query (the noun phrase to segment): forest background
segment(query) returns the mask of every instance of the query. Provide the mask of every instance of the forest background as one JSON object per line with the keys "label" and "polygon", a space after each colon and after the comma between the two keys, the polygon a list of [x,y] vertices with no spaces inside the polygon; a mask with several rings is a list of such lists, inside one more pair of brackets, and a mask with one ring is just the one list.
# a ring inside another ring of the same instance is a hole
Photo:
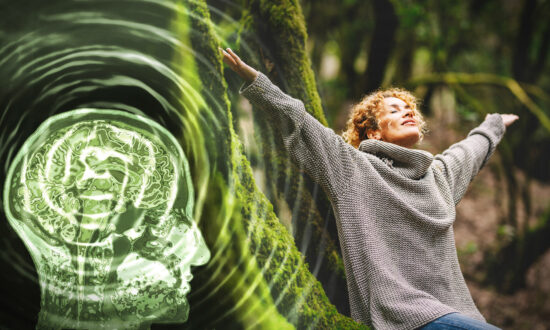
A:
{"label": "forest background", "polygon": [[[550,272],[550,0],[484,0],[452,1],[419,0],[269,1],[32,1],[0,1],[0,77],[3,82],[0,92],[0,163],[4,164],[0,179],[2,186],[12,152],[48,115],[88,105],[140,110],[166,126],[179,138],[189,158],[197,194],[196,218],[213,255],[211,263],[195,270],[190,298],[191,315],[187,324],[155,328],[278,327],[314,328],[361,327],[349,318],[345,279],[334,218],[327,197],[310,179],[290,162],[268,122],[237,93],[242,81],[221,64],[218,46],[233,48],[246,61],[266,74],[285,91],[302,100],[311,114],[340,134],[351,104],[378,87],[398,86],[410,89],[422,100],[421,109],[426,116],[430,130],[420,148],[436,154],[462,138],[491,112],[519,114],[520,120],[510,127],[494,156],[477,177],[458,207],[455,225],[456,243],[461,267],[477,306],[489,322],[505,329],[547,329],[550,322]],[[41,296],[31,258],[1,214],[2,273],[0,325],[6,328],[29,328],[35,325]],[[88,46],[105,47],[115,45],[130,54],[145,54],[165,65],[193,88],[200,100],[188,96],[145,64],[119,56],[101,59],[83,49]],[[74,60],[62,59],[56,73],[41,71],[50,54],[59,49],[70,49],[90,63],[73,66]],[[114,74],[142,81],[144,85],[111,83]],[[164,110],[159,94],[177,109],[175,114]],[[61,85],[56,94],[46,93]],[[85,95],[80,88],[89,87]]]}

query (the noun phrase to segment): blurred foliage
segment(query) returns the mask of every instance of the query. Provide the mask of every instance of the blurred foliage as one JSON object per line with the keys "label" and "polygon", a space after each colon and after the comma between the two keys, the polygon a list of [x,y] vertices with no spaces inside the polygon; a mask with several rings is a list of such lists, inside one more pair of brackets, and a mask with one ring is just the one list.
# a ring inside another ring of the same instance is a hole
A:
{"label": "blurred foliage", "polygon": [[463,258],[473,254],[478,251],[479,248],[476,242],[473,242],[471,241],[469,242],[461,248],[457,249],[457,252],[459,256]]}

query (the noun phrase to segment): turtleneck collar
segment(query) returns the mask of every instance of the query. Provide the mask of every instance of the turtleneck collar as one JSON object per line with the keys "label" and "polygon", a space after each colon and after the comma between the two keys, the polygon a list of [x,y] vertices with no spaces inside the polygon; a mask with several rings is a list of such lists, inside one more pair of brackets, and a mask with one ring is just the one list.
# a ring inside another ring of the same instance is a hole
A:
{"label": "turtleneck collar", "polygon": [[395,144],[373,139],[366,139],[361,142],[358,149],[361,151],[372,154],[378,157],[395,170],[404,176],[413,179],[419,179],[425,175],[433,161],[434,157],[431,153],[423,150],[406,148]]}

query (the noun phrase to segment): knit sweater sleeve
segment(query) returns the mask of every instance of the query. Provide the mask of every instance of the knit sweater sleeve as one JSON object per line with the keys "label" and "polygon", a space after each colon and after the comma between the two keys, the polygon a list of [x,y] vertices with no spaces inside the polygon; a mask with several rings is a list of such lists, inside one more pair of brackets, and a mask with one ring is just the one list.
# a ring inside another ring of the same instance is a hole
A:
{"label": "knit sweater sleeve", "polygon": [[[505,127],[502,118],[499,114],[490,114],[481,125],[470,131],[466,139],[454,144],[441,154],[435,156],[434,162],[438,168],[442,170],[451,189],[453,196],[455,205],[459,202],[465,193],[469,184],[480,170],[486,163],[496,148],[503,136],[505,131]],[[438,163],[443,166],[437,166]]]}
{"label": "knit sweater sleeve", "polygon": [[281,135],[286,150],[297,165],[304,170],[333,197],[337,195],[337,191],[344,189],[351,172],[351,167],[354,162],[350,160],[357,151],[332,130],[323,125],[306,111],[303,102],[284,93],[275,85],[269,79],[266,75],[259,73],[258,77],[250,84],[245,84],[239,92],[244,96],[257,108],[265,112],[276,128],[276,132]]}

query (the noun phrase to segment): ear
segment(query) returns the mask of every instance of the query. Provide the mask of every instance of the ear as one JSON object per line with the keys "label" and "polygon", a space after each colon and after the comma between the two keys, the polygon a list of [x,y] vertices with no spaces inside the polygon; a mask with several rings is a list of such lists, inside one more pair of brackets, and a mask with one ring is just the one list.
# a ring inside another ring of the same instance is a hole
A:
{"label": "ear", "polygon": [[375,130],[371,130],[367,131],[367,137],[370,139],[381,140],[381,134],[379,129]]}

